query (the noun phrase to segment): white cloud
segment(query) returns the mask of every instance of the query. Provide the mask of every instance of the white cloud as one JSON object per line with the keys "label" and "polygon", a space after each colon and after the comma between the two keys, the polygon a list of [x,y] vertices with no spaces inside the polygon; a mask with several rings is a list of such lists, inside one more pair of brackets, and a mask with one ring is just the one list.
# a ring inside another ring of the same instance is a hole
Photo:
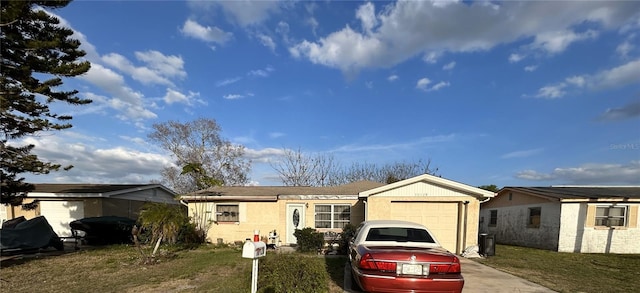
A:
{"label": "white cloud", "polygon": [[456,62],[453,61],[447,64],[442,67],[443,70],[451,70],[456,67]]}
{"label": "white cloud", "polygon": [[435,64],[442,55],[442,52],[429,52],[424,55],[422,59],[425,62],[431,64]]}
{"label": "white cloud", "polygon": [[400,76],[393,74],[395,75],[391,75],[386,79],[391,82],[392,82],[400,78],[398,77]]}
{"label": "white cloud", "polygon": [[160,170],[171,164],[170,156],[157,153],[146,152],[122,146],[104,147],[99,147],[95,145],[105,145],[104,141],[95,137],[87,137],[71,131],[65,131],[52,136],[29,137],[23,141],[35,145],[34,153],[43,159],[66,165],[71,165],[75,167],[67,171],[53,172],[48,175],[31,176],[28,181],[33,182],[97,183],[147,183],[153,179],[160,179]]}
{"label": "white cloud", "polygon": [[275,30],[282,38],[285,43],[289,43],[289,36],[290,28],[289,24],[283,21],[280,21],[277,26]]}
{"label": "white cloud", "polygon": [[267,77],[275,70],[273,67],[269,66],[265,67],[267,68],[262,69],[258,69],[249,71],[247,74],[248,76],[263,77]]}
{"label": "white cloud", "polygon": [[521,179],[538,181],[547,180],[561,181],[567,184],[589,184],[593,185],[600,184],[640,184],[640,161],[631,161],[627,164],[602,164],[592,163],[584,164],[578,167],[555,168],[551,173],[541,173],[534,170],[525,170],[517,173],[516,177]]}
{"label": "white cloud", "polygon": [[241,80],[243,78],[241,77],[233,77],[235,78],[230,78],[222,80],[216,82],[215,86],[218,87],[220,87],[235,83]]}
{"label": "white cloud", "polygon": [[591,30],[581,33],[576,33],[572,31],[566,30],[559,31],[554,31],[544,32],[537,35],[532,45],[532,47],[537,49],[541,49],[552,54],[559,53],[565,51],[568,46],[575,42],[590,39],[596,38],[598,34],[596,31]]}
{"label": "white cloud", "polygon": [[102,100],[98,100],[98,104],[102,103],[103,105],[121,112],[122,113],[117,115],[120,119],[127,120],[135,120],[156,118],[158,116],[144,106],[144,96],[142,93],[135,91],[126,85],[122,76],[109,69],[104,67],[99,64],[92,64],[91,69],[85,74],[79,77],[95,85],[112,96],[111,98],[105,98]]}
{"label": "white cloud", "polygon": [[375,5],[371,2],[367,2],[366,4],[362,5],[357,9],[356,13],[356,17],[361,21],[361,25],[364,31],[368,34],[370,34],[372,30],[378,25],[378,20],[375,14]]}
{"label": "white cloud", "polygon": [[573,77],[568,77],[566,80],[567,83],[576,87],[584,87],[586,83],[586,80],[584,76],[571,76]]}
{"label": "white cloud", "polygon": [[271,148],[267,148],[256,150],[258,149],[245,148],[245,157],[255,162],[272,162],[276,158],[280,157],[286,154],[286,149]]}
{"label": "white cloud", "polygon": [[416,88],[427,91],[426,90],[428,89],[428,86],[431,82],[431,80],[427,78],[421,78],[421,79],[417,81]]}
{"label": "white cloud", "polygon": [[149,51],[145,52],[135,52],[136,57],[147,66],[134,66],[128,59],[121,55],[116,53],[112,53],[102,56],[101,60],[106,64],[130,75],[133,79],[145,84],[160,84],[174,86],[170,78],[182,78],[186,77],[186,73],[183,68],[184,63],[181,57],[177,56],[167,56],[157,51]]}
{"label": "white cloud", "polygon": [[165,55],[160,52],[153,50],[142,52],[135,52],[136,58],[141,61],[146,63],[152,70],[160,75],[168,77],[178,77],[183,78],[187,75],[184,69],[184,62],[181,56],[169,55]]}
{"label": "white cloud", "polygon": [[240,99],[245,97],[244,95],[236,94],[230,94],[223,96],[224,99],[231,100]]}
{"label": "white cloud", "polygon": [[315,36],[317,34],[316,31],[319,25],[319,23],[316,19],[315,17],[310,17],[304,22],[311,27],[313,35]]}
{"label": "white cloud", "polygon": [[616,52],[620,57],[625,58],[625,59],[629,57],[629,53],[635,48],[635,45],[631,44],[627,39],[626,41],[622,43],[616,47]]}
{"label": "white cloud", "polygon": [[544,149],[538,148],[536,149],[521,150],[508,153],[501,156],[501,158],[505,159],[518,158],[523,158],[532,156],[538,154]]}
{"label": "white cloud", "polygon": [[604,113],[600,115],[599,119],[606,121],[614,121],[619,120],[630,119],[640,117],[640,101],[636,101],[628,104],[622,107],[617,108],[613,108],[607,109]]}
{"label": "white cloud", "polygon": [[508,59],[510,63],[516,63],[524,59],[525,57],[525,56],[520,54],[512,53],[509,57]]}
{"label": "white cloud", "polygon": [[538,66],[536,65],[529,65],[531,66],[526,66],[524,67],[524,71],[528,72],[532,72],[536,70],[537,70]]}
{"label": "white cloud", "polygon": [[270,134],[269,132],[269,137],[273,139],[283,137],[287,134],[280,132],[271,132]]}
{"label": "white cloud", "polygon": [[434,85],[430,87],[428,86],[433,83],[430,79],[426,78],[421,78],[416,84],[416,88],[427,92],[440,90],[442,88],[450,86],[450,83],[441,81]]}
{"label": "white cloud", "polygon": [[[505,1],[491,6],[483,1],[470,3],[462,2],[441,3],[437,1],[397,1],[385,6],[376,14],[371,13],[372,4],[368,3],[361,5],[356,11],[356,18],[362,25],[365,32],[356,32],[348,25],[315,41],[303,40],[288,48],[292,56],[306,58],[312,63],[339,69],[347,73],[357,72],[364,68],[387,68],[418,55],[423,55],[426,62],[434,62],[438,53],[455,52],[468,52],[491,49],[499,45],[525,41],[524,49],[539,50],[556,54],[563,51],[572,43],[597,37],[599,32],[595,30],[612,30],[634,18],[638,9],[638,3],[621,1],[597,2],[571,1]],[[576,26],[586,22],[593,24],[594,29],[582,32],[574,31]],[[547,11],[554,11],[554,15],[560,15],[563,17],[550,17]]]}
{"label": "white cloud", "polygon": [[164,102],[168,104],[178,103],[183,104],[189,105],[193,105],[194,103],[195,98],[199,96],[199,93],[190,92],[187,94],[182,93],[178,91],[171,89],[167,89],[167,92],[163,98]]}
{"label": "white cloud", "polygon": [[591,78],[590,85],[593,88],[599,89],[608,88],[613,88],[635,83],[637,84],[640,79],[640,59],[629,62],[620,66],[607,70],[598,73]]}
{"label": "white cloud", "polygon": [[444,82],[442,81],[434,85],[431,89],[431,91],[436,91],[446,87],[449,87],[450,85],[450,83],[448,82]]}
{"label": "white cloud", "polygon": [[233,35],[232,33],[223,31],[223,30],[217,27],[204,26],[190,19],[187,19],[180,30],[184,35],[207,42],[213,43],[222,44],[226,43]]}
{"label": "white cloud", "polygon": [[341,146],[329,151],[332,152],[359,153],[375,151],[379,151],[396,150],[396,151],[417,148],[424,148],[425,146],[436,145],[445,143],[449,143],[457,139],[459,135],[453,134],[446,135],[440,135],[421,137],[413,141],[390,144],[355,145],[354,144]]}
{"label": "white cloud", "polygon": [[[222,7],[225,13],[231,20],[244,27],[259,24],[268,19],[271,14],[277,13],[280,9],[280,3],[277,1],[258,1],[236,0],[234,1],[213,1],[213,3]],[[206,0],[201,2],[207,2]],[[203,4],[207,6],[207,3]]]}
{"label": "white cloud", "polygon": [[365,86],[369,89],[373,89],[373,82],[371,81],[367,81],[366,83],[365,81]]}
{"label": "white cloud", "polygon": [[537,95],[534,97],[543,98],[547,98],[552,99],[559,98],[563,97],[566,93],[566,91],[563,91],[567,84],[561,83],[560,84],[554,85],[545,86],[539,89]]}
{"label": "white cloud", "polygon": [[262,34],[258,34],[258,36],[257,36],[260,41],[262,45],[268,48],[273,52],[275,52],[276,46],[276,45],[272,38],[266,35]]}
{"label": "white cloud", "polygon": [[567,94],[567,90],[574,88],[586,88],[592,90],[598,90],[608,88],[615,88],[637,83],[640,75],[640,59],[638,59],[608,70],[604,70],[592,75],[579,75],[568,77],[563,81],[552,85],[548,85],[540,88],[535,96],[542,98],[560,98]]}

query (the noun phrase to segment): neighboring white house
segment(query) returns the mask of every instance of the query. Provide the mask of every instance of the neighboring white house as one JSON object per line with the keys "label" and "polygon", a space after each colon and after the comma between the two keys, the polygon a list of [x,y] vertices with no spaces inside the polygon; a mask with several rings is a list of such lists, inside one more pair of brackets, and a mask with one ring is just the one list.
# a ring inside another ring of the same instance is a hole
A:
{"label": "neighboring white house", "polygon": [[480,220],[480,233],[494,234],[496,243],[538,248],[564,252],[599,253],[640,253],[640,233],[638,211],[640,204],[640,186],[554,186],[552,187],[505,187],[498,192],[497,196],[481,205]]}

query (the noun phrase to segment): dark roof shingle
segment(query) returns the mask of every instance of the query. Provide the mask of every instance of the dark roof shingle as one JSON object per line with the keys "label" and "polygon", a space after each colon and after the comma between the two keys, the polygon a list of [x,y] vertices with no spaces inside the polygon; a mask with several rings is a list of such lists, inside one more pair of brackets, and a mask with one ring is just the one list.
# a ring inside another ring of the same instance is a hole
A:
{"label": "dark roof shingle", "polygon": [[613,198],[629,198],[640,199],[640,186],[627,186],[623,187],[609,186],[572,186],[562,187],[554,186],[552,187],[504,187],[503,190],[507,190],[518,191],[552,198],[563,199],[586,199]]}

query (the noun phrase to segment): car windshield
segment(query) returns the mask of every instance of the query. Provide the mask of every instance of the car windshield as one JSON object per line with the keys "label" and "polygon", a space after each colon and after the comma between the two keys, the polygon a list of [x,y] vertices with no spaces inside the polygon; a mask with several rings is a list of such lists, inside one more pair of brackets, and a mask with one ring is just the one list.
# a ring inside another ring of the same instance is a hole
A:
{"label": "car windshield", "polygon": [[385,241],[408,242],[436,243],[432,237],[426,230],[422,229],[413,228],[393,227],[387,227],[383,228],[370,228],[365,241]]}

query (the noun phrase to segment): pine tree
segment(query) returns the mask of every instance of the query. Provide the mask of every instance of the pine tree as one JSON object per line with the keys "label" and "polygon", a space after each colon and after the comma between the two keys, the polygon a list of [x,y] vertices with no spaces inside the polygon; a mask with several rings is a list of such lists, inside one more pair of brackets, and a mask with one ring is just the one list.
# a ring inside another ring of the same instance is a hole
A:
{"label": "pine tree", "polygon": [[33,190],[33,185],[25,182],[22,173],[46,174],[58,170],[63,166],[55,163],[42,161],[32,153],[35,145],[20,145],[12,140],[44,131],[61,130],[71,128],[71,116],[52,113],[48,105],[55,102],[64,102],[74,105],[89,104],[91,100],[79,98],[76,90],[66,91],[57,89],[63,84],[62,78],[75,76],[88,72],[91,63],[82,59],[86,52],[79,49],[80,41],[70,38],[74,31],[59,25],[59,19],[44,10],[66,7],[72,1],[14,1],[0,0],[0,122],[2,126],[0,130],[0,151],[1,203],[19,205],[26,193]]}

